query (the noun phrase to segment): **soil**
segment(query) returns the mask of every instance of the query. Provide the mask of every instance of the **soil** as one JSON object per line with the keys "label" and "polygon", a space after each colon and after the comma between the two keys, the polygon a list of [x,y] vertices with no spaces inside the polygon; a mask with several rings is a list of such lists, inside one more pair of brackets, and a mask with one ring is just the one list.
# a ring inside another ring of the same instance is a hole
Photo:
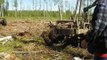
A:
{"label": "soil", "polygon": [[[21,20],[23,21],[8,21],[8,22],[7,26],[0,26],[0,34],[1,38],[3,36],[8,36],[13,35],[20,39],[25,38],[24,40],[31,40],[31,39],[40,37],[41,33],[46,30],[48,29],[49,22],[43,21],[25,21]],[[73,51],[74,52],[75,49],[72,50],[74,51],[70,50],[72,49],[71,47],[67,49],[67,48],[61,51],[57,51],[57,49],[55,50],[47,46],[46,47],[44,43],[33,42],[29,42],[25,47],[24,45],[24,50],[28,51],[32,52],[30,51],[36,51],[34,52],[38,51],[38,52],[34,54],[35,53],[28,54],[26,58],[23,56],[26,56],[22,54],[23,58],[22,56],[21,59],[26,60],[26,59],[29,60],[72,60],[73,58],[73,54],[76,55],[78,55],[82,52],[76,53],[74,54]],[[19,54],[20,55],[15,54],[18,55],[16,56],[20,58],[19,56],[21,55]],[[16,47],[15,51],[18,51]],[[82,56],[83,58],[83,53]],[[91,55],[86,55],[89,56]]]}

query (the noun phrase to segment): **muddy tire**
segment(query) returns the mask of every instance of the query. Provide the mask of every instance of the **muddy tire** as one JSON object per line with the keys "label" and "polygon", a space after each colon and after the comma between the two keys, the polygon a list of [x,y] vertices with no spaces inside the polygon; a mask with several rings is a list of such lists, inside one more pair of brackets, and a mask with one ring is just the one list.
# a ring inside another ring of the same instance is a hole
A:
{"label": "muddy tire", "polygon": [[41,36],[44,40],[45,44],[49,46],[53,45],[51,39],[49,39],[49,32],[48,31],[44,31],[41,35]]}

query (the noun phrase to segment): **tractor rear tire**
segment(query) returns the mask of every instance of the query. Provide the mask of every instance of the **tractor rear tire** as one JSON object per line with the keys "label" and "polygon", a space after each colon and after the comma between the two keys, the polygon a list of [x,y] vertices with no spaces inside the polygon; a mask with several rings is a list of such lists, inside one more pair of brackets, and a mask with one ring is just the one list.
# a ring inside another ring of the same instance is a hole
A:
{"label": "tractor rear tire", "polygon": [[48,31],[44,31],[43,33],[42,31],[41,37],[43,38],[46,45],[49,46],[53,45],[51,41],[51,39],[49,39],[49,32]]}

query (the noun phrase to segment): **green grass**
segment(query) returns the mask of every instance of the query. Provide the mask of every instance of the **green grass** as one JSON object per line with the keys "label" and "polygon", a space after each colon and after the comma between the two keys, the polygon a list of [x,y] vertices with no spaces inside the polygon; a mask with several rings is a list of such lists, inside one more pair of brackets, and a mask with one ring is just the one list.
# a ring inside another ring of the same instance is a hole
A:
{"label": "green grass", "polygon": [[[15,11],[8,11],[8,14],[5,14],[5,18],[8,20],[19,20],[23,19],[24,21],[24,19],[29,20],[42,20],[45,21],[43,20],[48,21],[55,21],[60,19],[59,12],[57,11],[47,11],[49,12],[45,11],[17,11],[17,16],[15,16]],[[61,18],[66,19],[68,19],[66,20],[70,19],[71,15],[74,15],[69,11],[65,11],[67,12],[63,12],[63,17]]]}
{"label": "green grass", "polygon": [[0,52],[12,52],[14,49],[14,47],[19,46],[24,46],[24,44],[16,40],[14,41],[8,42],[4,44],[5,45],[0,44]]}
{"label": "green grass", "polygon": [[18,18],[14,17],[5,17],[7,20],[12,21],[18,21],[22,20],[35,21],[53,21],[60,20],[58,18],[46,17],[16,17]]}

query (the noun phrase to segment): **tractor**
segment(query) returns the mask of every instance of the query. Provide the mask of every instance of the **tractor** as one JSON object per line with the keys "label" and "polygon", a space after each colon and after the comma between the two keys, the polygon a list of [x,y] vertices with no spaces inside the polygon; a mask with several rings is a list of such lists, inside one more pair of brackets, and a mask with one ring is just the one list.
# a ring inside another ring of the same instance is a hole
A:
{"label": "tractor", "polygon": [[76,47],[78,46],[78,42],[84,39],[85,37],[85,35],[81,33],[82,34],[77,34],[77,23],[73,21],[68,20],[70,21],[65,20],[67,21],[63,20],[58,20],[57,22],[56,20],[56,24],[52,24],[52,23],[49,24],[50,30],[46,31],[44,31],[41,35],[44,40],[46,44],[46,45],[51,46],[56,46],[57,45],[65,47],[70,44],[71,44]]}
{"label": "tractor", "polygon": [[[81,17],[80,11],[81,9],[81,4],[82,4],[80,0],[80,3],[78,15],[77,15],[75,11],[74,15],[75,16],[71,18],[73,19],[68,20],[57,20],[55,24],[50,23],[49,26],[50,30],[46,31],[44,31],[41,35],[41,36],[44,40],[46,44],[46,45],[51,46],[55,45],[54,46],[57,44],[61,45],[65,47],[70,44],[76,47],[79,46],[80,46],[81,42],[81,41],[85,39],[87,34],[86,35],[87,32],[90,28],[90,22],[87,15],[89,14],[85,13],[83,15],[83,20],[79,20],[79,17]],[[77,5],[76,8],[78,7]],[[77,9],[76,10],[77,12]]]}

